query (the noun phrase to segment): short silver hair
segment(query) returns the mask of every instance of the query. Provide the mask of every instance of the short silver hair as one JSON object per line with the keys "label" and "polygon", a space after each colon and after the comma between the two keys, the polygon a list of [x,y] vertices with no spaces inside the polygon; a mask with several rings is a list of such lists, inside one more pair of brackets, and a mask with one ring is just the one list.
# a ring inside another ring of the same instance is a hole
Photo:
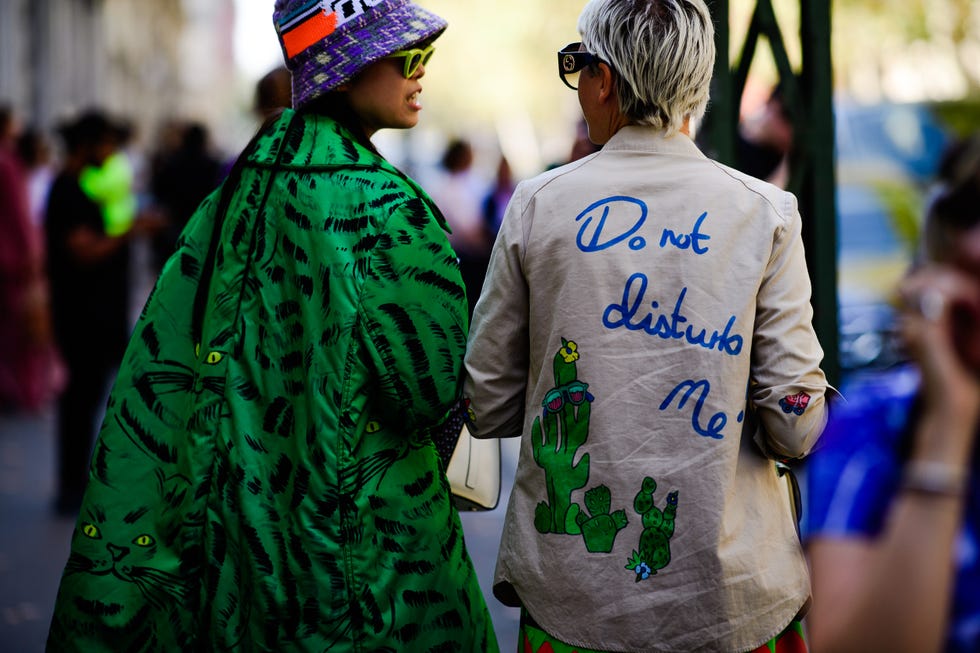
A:
{"label": "short silver hair", "polygon": [[714,29],[710,13],[703,0],[590,0],[580,14],[578,26],[584,48],[612,67],[614,72],[615,84],[620,110],[634,124],[653,126],[671,135],[680,130],[686,117],[699,121],[707,107],[715,58]]}

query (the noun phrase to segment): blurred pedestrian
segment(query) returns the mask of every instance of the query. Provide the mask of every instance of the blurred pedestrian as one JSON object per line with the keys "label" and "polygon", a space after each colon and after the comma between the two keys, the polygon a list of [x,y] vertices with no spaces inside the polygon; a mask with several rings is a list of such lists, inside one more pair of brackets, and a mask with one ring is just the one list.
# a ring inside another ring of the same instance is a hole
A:
{"label": "blurred pedestrian", "polygon": [[135,171],[126,149],[132,135],[132,128],[128,124],[115,120],[110,120],[111,151],[99,165],[89,164],[83,169],[79,178],[79,183],[84,192],[100,207],[105,225],[105,233],[110,236],[121,236],[131,229],[137,217],[138,201],[135,186]]}
{"label": "blurred pedestrian", "polygon": [[789,165],[794,139],[794,127],[784,96],[785,85],[781,83],[774,87],[765,102],[758,110],[741,121],[736,138],[736,167],[747,174],[767,181],[781,188],[786,188],[789,182],[790,171]]}
{"label": "blurred pedestrian", "polygon": [[149,192],[153,196],[156,177],[160,174],[160,170],[166,165],[179,149],[182,141],[186,122],[178,118],[170,117],[165,120],[158,126],[153,146],[149,158]]}
{"label": "blurred pedestrian", "polygon": [[705,111],[714,61],[713,20],[703,0],[591,0],[578,18],[581,39],[558,52],[559,76],[577,92],[590,137],[602,150],[517,185],[494,247],[484,291],[475,310],[467,353],[464,395],[469,401],[470,431],[476,438],[522,436],[520,456],[504,526],[493,589],[503,604],[522,607],[520,638],[526,651],[805,651],[800,619],[809,595],[809,581],[785,482],[775,461],[802,458],[816,442],[825,423],[827,382],[819,366],[823,355],[811,324],[810,287],[794,196],[708,159],[691,140],[690,127]]}
{"label": "blurred pedestrian", "polygon": [[575,137],[569,155],[568,162],[572,162],[599,151],[603,145],[594,142],[590,139],[587,122],[583,119],[576,123]]}
{"label": "blurred pedestrian", "polygon": [[484,228],[488,235],[489,247],[499,230],[507,206],[514,191],[515,184],[511,167],[506,157],[502,155],[499,160],[493,184],[483,198],[482,211]]}
{"label": "blurred pedestrian", "polygon": [[455,138],[448,143],[440,163],[442,175],[429,187],[434,200],[444,216],[451,230],[449,240],[458,255],[466,292],[470,316],[481,291],[488,263],[491,240],[482,215],[481,199],[483,195],[483,188],[473,173],[474,153],[471,143],[467,139]]}
{"label": "blurred pedestrian", "polygon": [[806,546],[813,578],[813,607],[807,622],[814,652],[908,653],[928,651],[963,653],[980,651],[980,398],[980,133],[953,150],[944,164],[944,185],[927,213],[924,241],[927,260],[902,281],[900,326],[912,363],[863,378],[849,387],[848,400],[832,417],[821,447],[808,463]]}
{"label": "blurred pedestrian", "polygon": [[152,190],[155,201],[167,220],[167,228],[154,238],[153,247],[157,270],[174,253],[179,236],[203,199],[217,188],[222,179],[222,164],[220,159],[211,152],[209,131],[205,125],[194,121],[185,125],[182,131],[179,148],[163,161],[153,175]]}
{"label": "blurred pedestrian", "polygon": [[334,13],[306,0],[277,0],[273,17],[293,80],[293,105],[262,127],[223,184],[195,213],[159,279],[127,351],[93,458],[90,481],[60,588],[47,645],[57,651],[183,650],[348,651],[497,651],[495,637],[443,470],[461,427],[461,370],[467,330],[465,299],[459,269],[436,207],[421,189],[380,155],[369,139],[382,128],[411,128],[420,120],[422,79],[444,20],[407,0],[345,4]]}
{"label": "blurred pedestrian", "polygon": [[86,482],[89,455],[104,397],[128,336],[129,240],[141,231],[133,228],[119,236],[108,235],[102,208],[81,189],[80,178],[84,169],[101,165],[116,149],[114,128],[106,114],[98,110],[89,110],[59,127],[65,150],[63,164],[50,189],[44,224],[47,263],[55,339],[67,369],[67,384],[58,399],[58,465],[56,509],[61,514],[74,514],[79,507]]}
{"label": "blurred pedestrian", "polygon": [[14,110],[7,105],[0,105],[0,410],[38,410],[49,400],[52,389],[52,353],[48,299],[43,266],[43,250],[38,232],[30,217],[29,192],[26,175],[15,150],[18,126]]}
{"label": "blurred pedestrian", "polygon": [[573,162],[584,157],[599,151],[603,145],[597,144],[590,140],[589,136],[587,122],[583,119],[579,119],[576,123],[572,144],[567,158],[563,160],[549,164],[546,169],[551,170],[567,163]]}
{"label": "blurred pedestrian", "polygon": [[278,66],[267,73],[256,82],[253,107],[254,114],[263,122],[287,108],[291,108],[291,74],[285,66]]}
{"label": "blurred pedestrian", "polygon": [[54,169],[52,152],[47,136],[40,130],[34,127],[30,127],[23,130],[17,140],[17,153],[27,177],[29,204],[32,223],[39,227],[43,222],[48,192],[54,177]]}

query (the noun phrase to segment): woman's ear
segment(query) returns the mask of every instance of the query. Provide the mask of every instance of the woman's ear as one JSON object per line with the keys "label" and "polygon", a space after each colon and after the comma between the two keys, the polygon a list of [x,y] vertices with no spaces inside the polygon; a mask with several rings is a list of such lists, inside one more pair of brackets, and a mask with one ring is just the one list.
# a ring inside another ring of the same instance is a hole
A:
{"label": "woman's ear", "polygon": [[611,67],[607,64],[599,61],[598,68],[599,83],[598,88],[599,93],[597,98],[601,102],[605,102],[615,98],[615,90],[613,84],[613,75]]}

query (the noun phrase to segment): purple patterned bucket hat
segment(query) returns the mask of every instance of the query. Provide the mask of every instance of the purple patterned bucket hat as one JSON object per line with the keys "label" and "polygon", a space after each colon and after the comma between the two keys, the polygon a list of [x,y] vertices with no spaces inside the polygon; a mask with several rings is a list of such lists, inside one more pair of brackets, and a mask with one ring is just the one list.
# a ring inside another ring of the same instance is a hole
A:
{"label": "purple patterned bucket hat", "polygon": [[408,0],[276,0],[273,18],[287,66],[292,75],[292,103],[297,108],[350,80],[363,68],[393,53],[434,39],[446,29],[447,21]]}

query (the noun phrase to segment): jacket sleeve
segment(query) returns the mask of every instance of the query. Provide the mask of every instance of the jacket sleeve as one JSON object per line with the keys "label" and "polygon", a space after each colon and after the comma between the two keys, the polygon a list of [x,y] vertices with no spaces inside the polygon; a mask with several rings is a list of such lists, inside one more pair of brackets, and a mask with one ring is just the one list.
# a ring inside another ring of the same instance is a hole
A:
{"label": "jacket sleeve", "polygon": [[522,188],[519,184],[507,208],[492,254],[482,293],[475,308],[465,364],[464,396],[469,403],[469,431],[474,437],[484,438],[521,436],[523,427],[525,400],[529,366],[529,292],[523,269],[525,246],[524,224],[521,206]]}
{"label": "jacket sleeve", "polygon": [[784,222],[775,232],[772,252],[758,292],[752,356],[752,374],[749,391],[760,427],[756,433],[756,441],[766,455],[779,459],[800,459],[813,448],[825,425],[827,418],[826,393],[837,393],[827,382],[820,365],[824,355],[812,325],[811,289],[801,235],[802,222],[793,194],[782,193]]}
{"label": "jacket sleeve", "polygon": [[467,304],[457,259],[440,224],[421,198],[414,198],[393,207],[378,240],[361,297],[361,321],[367,355],[376,373],[383,406],[388,417],[414,430],[435,426],[447,418],[460,397],[462,364],[467,334]]}

